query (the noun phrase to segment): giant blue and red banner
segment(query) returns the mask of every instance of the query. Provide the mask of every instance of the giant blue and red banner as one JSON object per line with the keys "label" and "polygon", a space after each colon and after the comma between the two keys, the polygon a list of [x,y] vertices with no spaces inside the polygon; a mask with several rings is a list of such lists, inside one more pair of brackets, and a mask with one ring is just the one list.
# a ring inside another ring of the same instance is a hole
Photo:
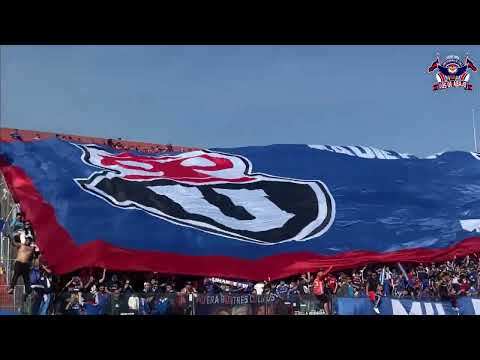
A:
{"label": "giant blue and red banner", "polygon": [[2,157],[1,170],[13,195],[35,228],[38,245],[55,272],[64,273],[83,267],[97,266],[111,269],[211,276],[256,280],[270,278],[275,279],[332,265],[337,269],[356,267],[369,262],[438,261],[480,250],[480,156],[467,152],[449,152],[422,159],[410,155],[363,146],[334,146],[282,145],[202,150],[185,153],[144,154],[118,151],[97,145],[79,144],[54,139],[45,141],[0,143]]}

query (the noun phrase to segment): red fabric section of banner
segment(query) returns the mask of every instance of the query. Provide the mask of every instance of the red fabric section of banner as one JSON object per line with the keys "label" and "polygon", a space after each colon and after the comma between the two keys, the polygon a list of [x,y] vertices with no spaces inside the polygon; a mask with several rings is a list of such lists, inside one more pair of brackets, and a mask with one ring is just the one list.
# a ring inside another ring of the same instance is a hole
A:
{"label": "red fabric section of banner", "polygon": [[318,270],[332,265],[335,270],[359,267],[367,263],[420,262],[445,261],[456,255],[463,256],[480,250],[480,236],[466,239],[449,248],[437,249],[414,249],[383,253],[360,251],[347,252],[333,256],[324,256],[312,253],[288,253],[266,257],[256,260],[249,260],[223,256],[194,256],[154,251],[141,251],[116,247],[92,236],[92,241],[85,245],[77,246],[68,233],[57,221],[53,207],[43,199],[42,195],[35,188],[31,180],[21,168],[0,162],[0,168],[16,201],[21,203],[22,210],[31,221],[37,235],[37,243],[43,254],[44,258],[55,273],[60,274],[68,273],[84,267],[99,267],[121,271],[155,271],[161,273],[206,276],[215,276],[254,280],[263,280],[269,277],[274,280],[305,272]]}

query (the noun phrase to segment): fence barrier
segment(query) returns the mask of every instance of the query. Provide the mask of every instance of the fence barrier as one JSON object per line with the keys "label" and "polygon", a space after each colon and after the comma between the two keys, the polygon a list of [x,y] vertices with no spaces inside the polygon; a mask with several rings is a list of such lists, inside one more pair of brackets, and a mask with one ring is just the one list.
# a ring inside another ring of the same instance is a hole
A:
{"label": "fence barrier", "polygon": [[10,223],[11,221],[19,210],[19,206],[14,201],[9,191],[3,176],[0,173],[0,218],[1,222],[0,231],[0,272],[5,278],[7,282],[11,279],[11,275],[13,267],[13,263],[15,256],[15,251],[11,244],[11,234]]}
{"label": "fence barrier", "polygon": [[[283,299],[274,295],[227,295],[223,294],[209,295],[202,294],[156,293],[130,293],[114,292],[96,296],[87,292],[80,297],[78,293],[44,294],[33,290],[31,294],[26,297],[23,285],[17,285],[14,294],[7,294],[7,286],[3,284],[0,288],[0,311],[10,311],[30,315],[201,315],[325,315],[323,305],[312,295],[300,296],[296,295]],[[380,304],[381,315],[480,315],[480,299],[476,297],[462,297],[458,299],[459,309],[452,308],[448,303],[439,301],[423,301],[385,297]],[[355,297],[347,298],[333,296],[331,306],[334,315],[375,315],[371,301],[365,297]]]}
{"label": "fence barrier", "polygon": [[[295,296],[283,299],[273,295],[227,295],[223,294],[209,295],[202,294],[154,293],[114,292],[114,293],[95,294],[87,293],[81,295],[65,293],[57,294],[54,298],[50,298],[50,312],[59,315],[324,315],[325,313],[319,301],[313,296]],[[27,307],[30,314],[37,314],[42,302],[41,296],[36,296],[34,291],[28,298],[30,302]]]}
{"label": "fence barrier", "polygon": [[0,285],[0,310],[18,313],[28,314],[28,309],[26,308],[25,289],[24,285],[15,285],[13,294],[8,294],[9,286],[5,285]]}

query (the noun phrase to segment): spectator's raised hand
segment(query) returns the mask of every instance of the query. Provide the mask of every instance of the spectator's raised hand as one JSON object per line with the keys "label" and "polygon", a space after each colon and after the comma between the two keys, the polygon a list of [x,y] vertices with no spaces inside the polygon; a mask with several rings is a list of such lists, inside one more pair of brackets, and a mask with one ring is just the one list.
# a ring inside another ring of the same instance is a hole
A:
{"label": "spectator's raised hand", "polygon": [[106,273],[106,268],[104,268],[102,277],[99,281],[99,283],[103,283],[105,281]]}

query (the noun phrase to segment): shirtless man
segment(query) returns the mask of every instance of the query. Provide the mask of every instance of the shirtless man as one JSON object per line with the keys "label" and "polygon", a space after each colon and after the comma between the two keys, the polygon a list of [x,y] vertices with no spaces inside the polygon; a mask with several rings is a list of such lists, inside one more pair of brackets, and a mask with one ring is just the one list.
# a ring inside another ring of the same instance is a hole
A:
{"label": "shirtless man", "polygon": [[17,256],[14,265],[14,272],[8,293],[11,294],[13,293],[14,289],[20,275],[23,277],[26,293],[29,294],[30,292],[29,280],[30,264],[34,251],[35,247],[32,245],[31,240],[27,237],[25,244],[20,244],[13,242],[14,246],[18,248],[17,252]]}

